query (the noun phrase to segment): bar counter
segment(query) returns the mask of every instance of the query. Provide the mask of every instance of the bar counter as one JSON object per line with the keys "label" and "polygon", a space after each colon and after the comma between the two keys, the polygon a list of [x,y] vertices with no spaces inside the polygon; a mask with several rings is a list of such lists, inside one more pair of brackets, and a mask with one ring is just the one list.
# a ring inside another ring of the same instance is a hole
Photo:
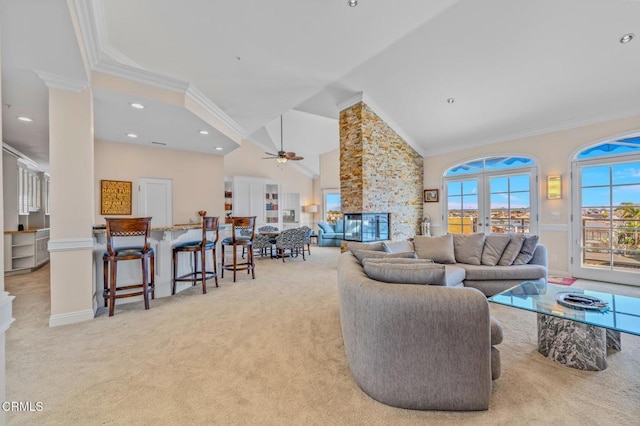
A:
{"label": "bar counter", "polygon": [[[171,296],[173,269],[172,251],[175,245],[190,241],[201,241],[201,223],[181,224],[164,227],[152,227],[150,243],[155,252],[155,298]],[[95,292],[95,302],[99,308],[103,306],[103,255],[106,251],[106,226],[93,226],[94,244],[95,279],[96,283]],[[122,286],[141,282],[139,261],[119,262],[118,269],[118,286]],[[231,226],[223,223],[219,228],[219,235],[217,247],[218,263],[218,273],[220,273],[220,265],[222,252],[220,242],[224,238],[230,235]],[[191,262],[191,256],[181,254],[178,260],[178,275],[192,271]],[[178,282],[176,292],[179,292],[191,286],[189,282]],[[116,303],[138,302],[143,299],[139,296],[120,300]],[[207,255],[207,270],[214,270],[210,255]],[[126,245],[136,245],[135,238],[129,238]]]}

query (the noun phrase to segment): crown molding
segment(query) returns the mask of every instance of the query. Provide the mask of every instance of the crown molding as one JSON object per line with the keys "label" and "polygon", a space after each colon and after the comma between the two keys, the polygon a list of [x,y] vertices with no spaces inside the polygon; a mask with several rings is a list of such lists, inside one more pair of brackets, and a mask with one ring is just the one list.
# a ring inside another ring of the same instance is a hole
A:
{"label": "crown molding", "polygon": [[237,123],[228,115],[193,85],[189,85],[185,95],[189,99],[203,108],[203,109],[229,127],[243,139],[246,139],[247,135],[247,131]]}
{"label": "crown molding", "polygon": [[[91,68],[93,68],[100,60],[102,48],[99,32],[97,29],[98,26],[95,22],[95,14],[96,2],[91,0],[90,1],[76,0],[74,1],[77,19],[83,39],[85,47]],[[101,3],[98,7],[98,9],[102,7]]]}
{"label": "crown molding", "polygon": [[111,60],[117,63],[120,63],[134,68],[143,69],[141,66],[127,56],[117,49],[109,45],[104,45],[102,48],[102,53],[106,58]]}
{"label": "crown molding", "polygon": [[50,88],[66,90],[75,92],[79,92],[85,89],[89,86],[89,82],[70,78],[39,70],[33,70],[43,82]]}
{"label": "crown molding", "polygon": [[108,74],[130,80],[167,90],[184,94],[189,87],[189,83],[176,79],[128,65],[111,60],[102,60],[94,67],[94,71],[102,72]]}

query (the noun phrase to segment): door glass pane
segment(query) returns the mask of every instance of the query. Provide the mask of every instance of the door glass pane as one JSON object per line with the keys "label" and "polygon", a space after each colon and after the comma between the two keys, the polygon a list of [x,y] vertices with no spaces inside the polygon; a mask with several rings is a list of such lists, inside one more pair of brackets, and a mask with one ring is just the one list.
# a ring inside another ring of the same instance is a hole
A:
{"label": "door glass pane", "polygon": [[470,233],[477,232],[478,204],[478,179],[471,180],[448,182],[447,187],[447,213],[448,233]]}
{"label": "door glass pane", "polygon": [[598,186],[610,184],[610,168],[607,166],[591,166],[582,168],[581,177],[582,175],[582,187]]}
{"label": "door glass pane", "polygon": [[610,202],[610,187],[609,186],[605,187],[600,187],[582,188],[582,207],[605,207],[609,206]]}
{"label": "door glass pane", "polygon": [[516,175],[499,177],[494,177],[490,179],[490,233],[505,233],[509,232],[520,233],[530,233],[530,208],[531,204],[530,195],[530,178],[529,174]]}
{"label": "door glass pane", "polygon": [[613,165],[612,172],[613,181],[613,185],[630,184],[640,184],[640,162],[631,162],[633,163],[628,163]]}

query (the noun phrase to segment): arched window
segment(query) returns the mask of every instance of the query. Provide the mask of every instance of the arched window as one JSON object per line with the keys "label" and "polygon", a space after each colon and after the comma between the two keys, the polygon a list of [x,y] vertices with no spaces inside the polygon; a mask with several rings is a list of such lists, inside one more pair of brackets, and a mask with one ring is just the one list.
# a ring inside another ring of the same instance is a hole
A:
{"label": "arched window", "polygon": [[640,135],[600,143],[582,150],[575,157],[572,164],[574,202],[573,209],[573,240],[572,274],[577,277],[631,284],[638,284],[640,271]]}
{"label": "arched window", "polygon": [[471,160],[449,168],[444,174],[445,225],[448,233],[502,233],[513,232],[527,234],[537,232],[537,194],[536,187],[537,177],[536,164],[533,159],[522,156],[493,156]]}

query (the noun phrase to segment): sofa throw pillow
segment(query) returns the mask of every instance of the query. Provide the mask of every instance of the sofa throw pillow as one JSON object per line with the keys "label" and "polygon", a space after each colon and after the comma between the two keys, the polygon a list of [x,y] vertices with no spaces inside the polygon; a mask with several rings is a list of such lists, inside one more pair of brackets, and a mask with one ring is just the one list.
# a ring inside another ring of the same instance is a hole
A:
{"label": "sofa throw pillow", "polygon": [[319,223],[318,224],[319,228],[320,228],[326,233],[334,233],[334,229],[331,225],[321,222]]}
{"label": "sofa throw pillow", "polygon": [[347,247],[354,255],[356,251],[361,250],[371,250],[384,252],[384,247],[382,242],[367,243],[355,242],[347,242]]}
{"label": "sofa throw pillow", "polygon": [[382,244],[385,251],[390,253],[405,252],[411,252],[415,251],[414,247],[413,242],[409,241],[399,241],[397,242],[383,242]]}
{"label": "sofa throw pillow", "polygon": [[423,259],[432,259],[435,263],[452,264],[456,263],[453,244],[453,236],[450,234],[435,237],[425,236],[416,236],[414,239],[414,246],[417,257]]}
{"label": "sofa throw pillow", "polygon": [[523,243],[525,238],[524,235],[518,234],[510,234],[510,239],[509,243],[505,249],[498,263],[499,266],[508,266],[512,265],[514,261],[520,252]]}
{"label": "sofa throw pillow", "polygon": [[364,270],[368,277],[375,280],[390,283],[408,284],[437,285],[441,286],[445,284],[445,265],[426,263],[404,264],[388,263],[366,262],[364,266]]}
{"label": "sofa throw pillow", "polygon": [[456,262],[474,265],[481,265],[482,253],[486,234],[476,233],[474,234],[453,234],[454,253]]}
{"label": "sofa throw pillow", "polygon": [[508,245],[511,239],[509,235],[490,235],[486,236],[482,254],[482,258],[481,261],[482,265],[492,266],[496,266],[501,258],[504,251]]}
{"label": "sofa throw pillow", "polygon": [[415,252],[395,253],[387,253],[383,251],[367,250],[357,250],[354,254],[362,265],[363,260],[367,258],[415,258]]}
{"label": "sofa throw pillow", "polygon": [[539,237],[536,235],[526,236],[521,249],[520,252],[514,261],[512,265],[523,265],[528,263],[533,258],[533,254],[537,245]]}

